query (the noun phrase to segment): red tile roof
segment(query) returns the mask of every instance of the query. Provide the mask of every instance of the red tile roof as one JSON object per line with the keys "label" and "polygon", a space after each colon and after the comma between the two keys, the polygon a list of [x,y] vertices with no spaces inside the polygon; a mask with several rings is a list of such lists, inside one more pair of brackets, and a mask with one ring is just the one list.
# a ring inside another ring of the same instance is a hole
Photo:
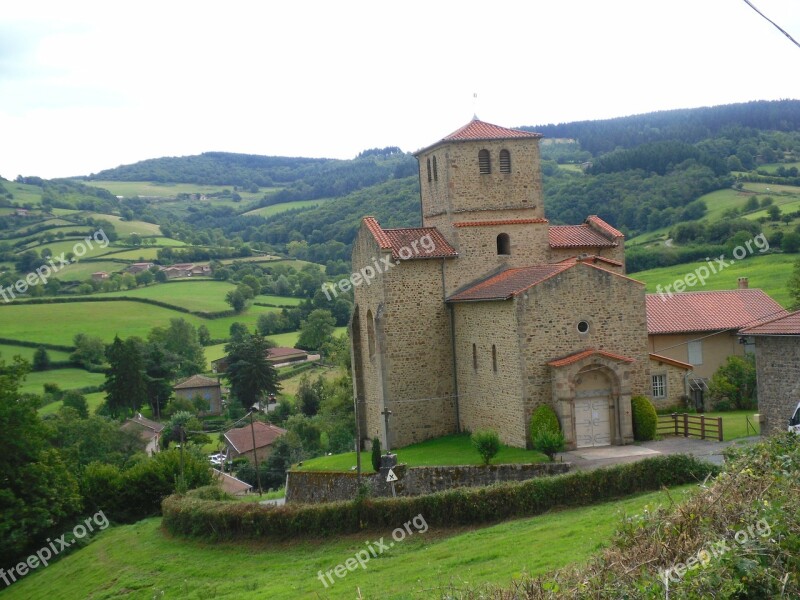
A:
{"label": "red tile roof", "polygon": [[482,226],[505,225],[528,224],[539,224],[548,223],[548,220],[543,218],[531,218],[529,219],[517,219],[497,220],[481,221],[461,222],[452,224],[455,227],[477,227]]}
{"label": "red tile roof", "polygon": [[796,311],[779,317],[753,327],[743,329],[738,333],[749,335],[779,336],[786,335],[800,335],[800,311]]}
{"label": "red tile roof", "polygon": [[212,477],[219,482],[222,489],[226,492],[233,495],[239,495],[244,494],[253,488],[253,486],[230,475],[222,472],[217,469],[212,468]]}
{"label": "red tile roof", "polygon": [[528,267],[507,269],[465,289],[449,297],[447,301],[454,302],[488,300],[506,300],[574,266],[576,263],[560,263],[556,264],[537,265]]}
{"label": "red tile roof", "polygon": [[624,234],[600,218],[596,215],[590,215],[585,221],[588,225],[595,227],[596,229],[600,229],[612,237],[625,237]]}
{"label": "red tile roof", "polygon": [[271,445],[276,439],[287,433],[287,430],[281,428],[271,424],[257,421],[253,423],[253,432],[249,424],[242,427],[230,430],[224,436],[228,444],[232,446],[235,451],[240,454],[253,450],[253,433],[255,434],[256,448],[260,448]]}
{"label": "red tile roof", "polygon": [[[579,262],[590,263],[595,263],[600,262],[619,267],[623,266],[622,262],[598,255],[583,255]],[[558,262],[560,263],[569,262],[578,262],[578,256],[573,256]]]}
{"label": "red tile roof", "polygon": [[614,360],[621,362],[635,362],[635,359],[603,350],[588,348],[588,349],[574,353],[562,358],[553,360],[547,363],[549,365],[555,367],[561,367],[566,366],[595,355],[599,355]]}
{"label": "red tile roof", "polygon": [[665,293],[646,295],[648,334],[660,334],[705,331],[733,330],[756,325],[779,316],[784,316],[788,313],[775,301],[760,289],[738,289],[734,290],[677,293],[670,296]]}
{"label": "red tile roof", "polygon": [[211,387],[219,387],[220,385],[218,380],[200,375],[194,375],[172,387],[175,389],[189,389]]}
{"label": "red tile roof", "polygon": [[549,243],[552,248],[570,248],[593,247],[614,247],[619,246],[617,242],[604,236],[586,223],[581,225],[553,226],[549,227]]}
{"label": "red tile roof", "polygon": [[467,141],[498,140],[521,138],[538,139],[543,137],[544,134],[507,128],[485,122],[474,117],[470,122],[431,145],[416,152],[417,156],[423,152],[432,148],[442,143]]}
{"label": "red tile roof", "polygon": [[275,359],[282,358],[288,356],[305,355],[309,354],[305,351],[300,349],[295,348],[283,347],[276,347],[268,349],[267,356],[270,359]]}
{"label": "red tile roof", "polygon": [[[374,217],[364,217],[362,221],[368,229],[381,249],[386,250],[391,250],[393,260],[407,260],[433,258],[449,258],[458,256],[456,250],[451,246],[440,232],[434,227],[383,229]],[[420,243],[423,237],[428,237],[433,243],[433,248],[430,252]]]}
{"label": "red tile roof", "polygon": [[681,368],[685,370],[693,370],[693,365],[654,353],[650,353],[649,356],[650,360],[664,363]]}

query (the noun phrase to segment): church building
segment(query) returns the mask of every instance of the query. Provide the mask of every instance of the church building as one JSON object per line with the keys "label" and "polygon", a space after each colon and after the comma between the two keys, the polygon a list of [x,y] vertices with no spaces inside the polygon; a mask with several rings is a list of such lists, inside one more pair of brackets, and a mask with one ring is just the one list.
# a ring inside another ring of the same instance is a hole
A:
{"label": "church building", "polygon": [[651,392],[644,284],[625,275],[624,234],[594,215],[578,225],[550,225],[545,215],[540,167],[540,134],[500,127],[476,119],[415,154],[419,163],[422,227],[384,230],[374,217],[364,216],[354,244],[352,258],[355,305],[350,327],[353,371],[361,441],[366,446],[375,436],[392,449],[430,438],[464,431],[495,430],[505,444],[521,447],[530,445],[529,419],[533,410],[540,404],[551,404],[558,416],[569,448],[626,444],[633,441],[630,397]]}

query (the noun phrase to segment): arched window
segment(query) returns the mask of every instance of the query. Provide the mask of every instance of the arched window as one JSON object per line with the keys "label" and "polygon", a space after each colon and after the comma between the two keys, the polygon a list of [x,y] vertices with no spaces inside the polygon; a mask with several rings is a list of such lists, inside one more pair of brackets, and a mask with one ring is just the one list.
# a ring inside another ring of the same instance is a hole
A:
{"label": "arched window", "polygon": [[496,373],[498,369],[497,364],[497,354],[496,345],[492,344],[492,359],[493,371]]}
{"label": "arched window", "polygon": [[432,161],[433,173],[433,177],[434,181],[438,181],[438,177],[437,160],[435,156],[433,156]]}
{"label": "arched window", "polygon": [[427,160],[427,181],[431,183],[432,178],[431,165],[431,160],[429,157]]}
{"label": "arched window", "polygon": [[474,342],[472,345],[473,364],[473,368],[476,372],[478,367],[477,358],[477,350],[476,345]]}
{"label": "arched window", "polygon": [[478,157],[479,161],[479,174],[491,174],[491,163],[490,158],[489,151],[485,149],[479,151]]}
{"label": "arched window", "polygon": [[501,150],[499,156],[500,173],[511,173],[511,163],[510,152],[507,150]]}
{"label": "arched window", "polygon": [[369,356],[371,360],[374,357],[375,353],[375,336],[374,321],[373,316],[370,309],[366,314],[367,324],[367,332],[368,342]]}
{"label": "arched window", "polygon": [[497,236],[496,245],[497,243],[497,255],[511,255],[510,247],[510,237],[507,233],[502,233]]}

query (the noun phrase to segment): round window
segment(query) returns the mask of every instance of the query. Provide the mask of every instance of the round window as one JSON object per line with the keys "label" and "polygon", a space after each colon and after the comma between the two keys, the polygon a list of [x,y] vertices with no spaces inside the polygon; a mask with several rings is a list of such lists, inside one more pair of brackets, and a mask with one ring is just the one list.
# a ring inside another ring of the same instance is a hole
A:
{"label": "round window", "polygon": [[587,333],[589,329],[589,323],[586,321],[580,321],[577,325],[578,332],[584,334],[582,333]]}

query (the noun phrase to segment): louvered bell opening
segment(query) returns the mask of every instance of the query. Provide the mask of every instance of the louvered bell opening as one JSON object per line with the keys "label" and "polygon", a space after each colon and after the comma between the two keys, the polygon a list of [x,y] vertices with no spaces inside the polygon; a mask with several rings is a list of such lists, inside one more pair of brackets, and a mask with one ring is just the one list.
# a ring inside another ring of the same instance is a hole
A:
{"label": "louvered bell opening", "polygon": [[500,170],[501,173],[511,173],[511,165],[510,152],[506,150],[501,150],[499,158]]}
{"label": "louvered bell opening", "polygon": [[479,159],[479,170],[480,174],[491,174],[491,167],[490,156],[488,150],[481,150],[478,157]]}

